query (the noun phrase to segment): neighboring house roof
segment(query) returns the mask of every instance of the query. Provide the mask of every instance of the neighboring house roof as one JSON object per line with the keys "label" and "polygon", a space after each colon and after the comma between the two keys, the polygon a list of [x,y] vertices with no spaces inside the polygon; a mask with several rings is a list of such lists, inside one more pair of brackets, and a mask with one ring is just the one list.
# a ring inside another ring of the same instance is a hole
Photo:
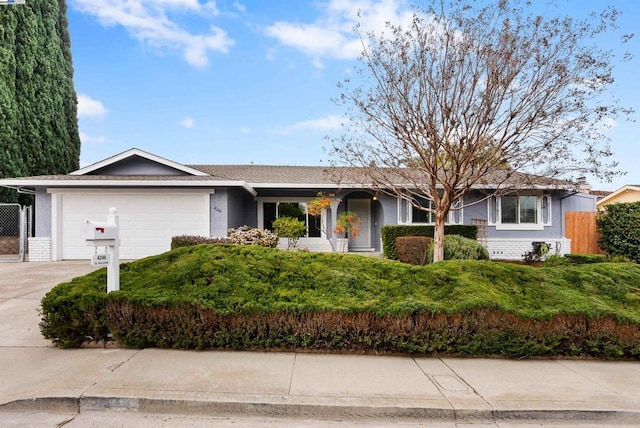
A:
{"label": "neighboring house roof", "polygon": [[590,190],[588,193],[597,197],[598,201],[599,200],[609,195],[614,192],[603,190]]}
{"label": "neighboring house roof", "polygon": [[597,207],[601,207],[606,205],[610,203],[621,202],[629,202],[640,201],[640,185],[625,185],[619,189],[600,199],[596,203]]}
{"label": "neighboring house roof", "polygon": [[[366,181],[359,169],[350,167],[266,165],[183,165],[138,149],[134,148],[65,175],[50,175],[0,180],[0,186],[18,188],[51,187],[201,187],[242,187],[255,196],[257,188],[317,188],[366,187]],[[488,189],[504,186],[523,189],[566,189],[575,188],[574,184],[568,181],[521,173],[505,169],[486,174],[473,188]],[[131,161],[144,162],[151,167],[149,175],[127,175],[127,169],[121,167]],[[397,173],[398,185],[408,185],[424,180],[416,169],[416,178]],[[394,170],[386,169],[391,172],[392,179]]]}

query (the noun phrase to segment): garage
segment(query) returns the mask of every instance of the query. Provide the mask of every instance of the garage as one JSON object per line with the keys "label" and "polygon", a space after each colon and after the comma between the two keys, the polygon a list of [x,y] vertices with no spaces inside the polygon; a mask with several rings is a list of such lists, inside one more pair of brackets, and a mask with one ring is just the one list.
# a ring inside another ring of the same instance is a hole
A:
{"label": "garage", "polygon": [[[58,229],[54,234],[58,236],[56,249],[61,259],[89,259],[96,250],[86,245],[84,234],[84,225],[87,220],[105,221],[110,207],[115,207],[118,211],[120,227],[120,259],[136,259],[169,251],[172,236],[187,235],[209,236],[210,226],[209,221],[210,191],[202,190],[185,190],[123,189],[80,191],[67,190],[53,195],[55,212],[59,213],[53,223]],[[98,248],[98,252],[104,252],[105,248]]]}

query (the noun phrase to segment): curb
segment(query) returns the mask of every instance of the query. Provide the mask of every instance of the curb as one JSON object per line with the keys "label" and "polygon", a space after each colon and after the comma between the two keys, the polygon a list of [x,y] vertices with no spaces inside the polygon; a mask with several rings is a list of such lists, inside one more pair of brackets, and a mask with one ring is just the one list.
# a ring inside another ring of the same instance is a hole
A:
{"label": "curb", "polygon": [[420,420],[457,422],[463,423],[537,422],[552,421],[626,424],[635,425],[640,419],[640,411],[612,410],[487,410],[411,407],[328,405],[282,403],[249,403],[229,401],[208,401],[85,396],[80,398],[64,397],[45,397],[29,399],[21,399],[0,404],[0,411],[19,412],[60,412],[81,413],[85,411],[106,411],[115,410],[147,413],[219,416],[235,416],[305,418],[317,418],[321,419],[334,418],[353,420],[374,420],[387,419],[413,421]]}

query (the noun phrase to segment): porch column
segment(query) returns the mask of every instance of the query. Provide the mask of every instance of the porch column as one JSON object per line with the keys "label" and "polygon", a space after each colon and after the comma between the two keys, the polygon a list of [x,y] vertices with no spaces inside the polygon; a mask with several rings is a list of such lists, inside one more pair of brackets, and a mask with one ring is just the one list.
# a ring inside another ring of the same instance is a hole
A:
{"label": "porch column", "polygon": [[335,228],[337,223],[337,215],[338,207],[341,201],[341,199],[336,198],[332,198],[330,207],[331,209],[331,220],[330,229],[326,232],[330,232],[331,242],[332,251],[336,252],[338,251],[337,240],[337,236],[335,232]]}

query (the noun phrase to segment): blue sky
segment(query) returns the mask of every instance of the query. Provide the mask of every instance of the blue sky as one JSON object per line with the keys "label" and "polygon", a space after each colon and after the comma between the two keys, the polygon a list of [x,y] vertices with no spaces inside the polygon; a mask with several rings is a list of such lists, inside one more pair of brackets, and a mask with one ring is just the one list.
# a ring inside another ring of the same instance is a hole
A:
{"label": "blue sky", "polygon": [[[339,95],[336,84],[348,74],[359,52],[359,42],[351,33],[359,9],[366,28],[382,28],[385,21],[402,22],[410,13],[409,4],[402,0],[319,0],[315,1],[207,0],[67,0],[82,146],[81,165],[85,166],[133,147],[139,148],[181,163],[328,165],[325,135],[339,132],[341,110],[330,100]],[[590,180],[595,188],[613,190],[625,184],[640,184],[639,124],[620,120],[608,131],[617,160],[628,174],[609,183]],[[625,46],[636,56],[631,61],[616,63],[616,90],[622,104],[640,111],[640,85],[638,81],[640,54],[640,33]],[[622,13],[619,31],[600,40],[601,48],[618,49],[620,34],[633,32],[640,20],[640,2],[636,0],[618,0],[613,2]],[[545,4],[543,14],[582,16],[589,10],[600,10],[605,2],[598,0],[557,0],[557,6],[546,6],[546,0],[535,0]]]}

